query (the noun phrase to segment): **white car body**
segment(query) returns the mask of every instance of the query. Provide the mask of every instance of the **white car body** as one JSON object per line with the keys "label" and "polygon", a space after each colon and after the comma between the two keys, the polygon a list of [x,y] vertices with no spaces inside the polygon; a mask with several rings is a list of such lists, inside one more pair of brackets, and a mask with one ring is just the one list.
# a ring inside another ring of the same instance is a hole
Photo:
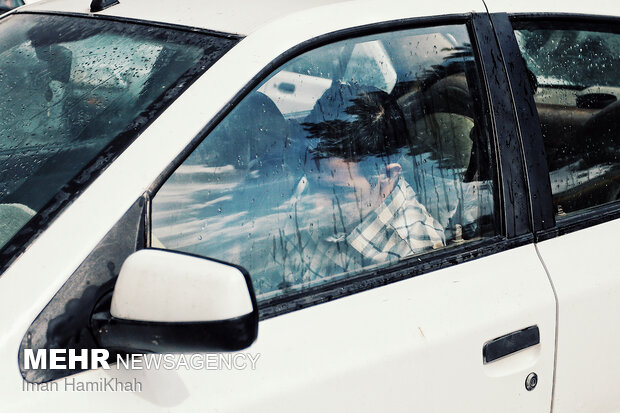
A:
{"label": "white car body", "polygon": [[[511,12],[594,14],[620,16],[620,3],[606,1],[532,1],[518,2],[470,0],[456,2],[368,1],[337,2],[316,0],[302,2],[276,1],[179,2],[123,0],[98,14],[211,29],[246,36],[182,94],[152,124],[37,237],[0,277],[0,411],[239,411],[447,411],[611,412],[620,410],[620,356],[615,345],[620,339],[620,272],[610,259],[616,255],[620,219],[538,243],[533,243],[260,321],[258,340],[245,352],[261,354],[257,368],[240,371],[94,369],[68,378],[92,382],[102,378],[137,379],[143,382],[142,392],[106,392],[52,391],[27,391],[18,365],[17,352],[28,327],[72,274],[119,219],[226,105],[271,62],[298,44],[335,31],[403,19],[457,14]],[[540,344],[488,365],[482,362],[482,346],[486,341],[534,324],[540,328]],[[19,10],[89,13],[87,0],[40,1]],[[532,392],[522,385],[529,372],[536,372],[540,382]],[[301,106],[290,111],[311,109]]]}

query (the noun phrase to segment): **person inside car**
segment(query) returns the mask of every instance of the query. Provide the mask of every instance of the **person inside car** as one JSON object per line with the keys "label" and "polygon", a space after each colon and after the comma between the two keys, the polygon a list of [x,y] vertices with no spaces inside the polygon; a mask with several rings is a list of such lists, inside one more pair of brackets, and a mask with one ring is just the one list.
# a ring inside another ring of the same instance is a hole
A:
{"label": "person inside car", "polygon": [[284,282],[281,288],[315,280],[372,265],[396,260],[446,245],[444,229],[417,198],[416,193],[403,177],[401,165],[397,162],[399,150],[405,147],[406,127],[401,110],[387,93],[377,89],[345,83],[337,83],[325,92],[302,124],[307,133],[308,146],[303,177],[299,181],[290,202],[291,211],[279,253],[284,270]]}

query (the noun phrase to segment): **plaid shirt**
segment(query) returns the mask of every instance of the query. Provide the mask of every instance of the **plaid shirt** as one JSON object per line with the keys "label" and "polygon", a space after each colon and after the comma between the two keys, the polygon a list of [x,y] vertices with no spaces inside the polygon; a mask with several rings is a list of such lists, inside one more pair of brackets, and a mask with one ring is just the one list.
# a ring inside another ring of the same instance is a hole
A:
{"label": "plaid shirt", "polygon": [[[284,267],[284,276],[288,284],[296,285],[358,269],[370,265],[393,261],[445,245],[445,237],[443,228],[427,211],[425,207],[416,199],[416,194],[409,184],[401,176],[390,194],[377,209],[371,212],[348,234],[336,234],[325,239],[318,239],[318,231],[310,231],[306,228],[298,228],[286,232],[281,259]],[[296,203],[295,210],[289,217],[296,222],[298,215]]]}

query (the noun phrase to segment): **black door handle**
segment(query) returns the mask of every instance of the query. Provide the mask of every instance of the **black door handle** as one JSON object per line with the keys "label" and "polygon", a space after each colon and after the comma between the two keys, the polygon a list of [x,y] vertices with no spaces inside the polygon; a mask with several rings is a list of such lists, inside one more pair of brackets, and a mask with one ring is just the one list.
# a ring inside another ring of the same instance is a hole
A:
{"label": "black door handle", "polygon": [[540,336],[538,326],[531,326],[524,329],[510,333],[506,335],[496,338],[485,343],[483,349],[483,361],[485,364],[518,351],[535,345],[540,343]]}

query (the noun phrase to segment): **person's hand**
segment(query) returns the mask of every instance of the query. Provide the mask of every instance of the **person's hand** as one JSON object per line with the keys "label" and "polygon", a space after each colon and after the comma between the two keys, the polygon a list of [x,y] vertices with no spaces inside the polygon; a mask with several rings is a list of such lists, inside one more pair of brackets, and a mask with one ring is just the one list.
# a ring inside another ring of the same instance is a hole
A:
{"label": "person's hand", "polygon": [[402,168],[400,164],[396,163],[391,163],[386,166],[386,174],[379,176],[379,181],[380,195],[382,200],[386,198],[392,191],[396,183],[402,172]]}

